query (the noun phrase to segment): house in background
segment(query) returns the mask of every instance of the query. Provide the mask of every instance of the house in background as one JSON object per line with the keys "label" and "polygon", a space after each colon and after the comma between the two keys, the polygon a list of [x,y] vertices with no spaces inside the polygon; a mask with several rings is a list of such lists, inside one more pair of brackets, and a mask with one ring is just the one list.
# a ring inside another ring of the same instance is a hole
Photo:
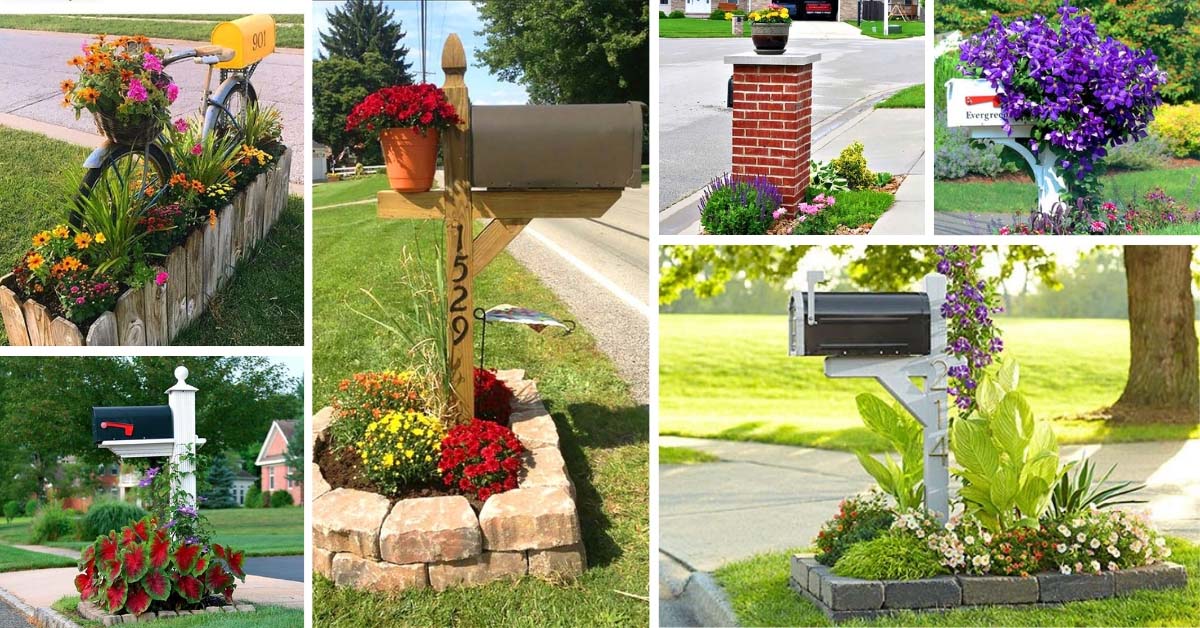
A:
{"label": "house in background", "polygon": [[[737,9],[747,12],[763,9],[772,4],[786,7],[794,20],[801,21],[853,21],[859,18],[859,0],[773,0],[690,0],[658,0],[658,11],[669,14],[674,11],[683,11],[688,17],[702,17],[707,18],[712,11],[725,9],[730,5],[737,5]],[[902,14],[909,19],[916,19],[919,14],[919,2],[915,0],[889,0],[893,18]],[[868,1],[861,4],[877,4],[876,8],[863,7],[864,16],[883,9],[882,2],[877,1],[873,3]]]}
{"label": "house in background", "polygon": [[303,433],[296,433],[297,422],[293,420],[273,421],[255,463],[261,470],[261,489],[264,493],[285,490],[291,494],[295,504],[300,505],[303,500],[303,483],[288,480],[288,468],[286,462],[286,454],[289,442],[294,438],[303,438]]}
{"label": "house in background", "polygon": [[231,490],[238,506],[245,506],[245,500],[246,494],[250,487],[259,479],[240,468],[236,468]]}

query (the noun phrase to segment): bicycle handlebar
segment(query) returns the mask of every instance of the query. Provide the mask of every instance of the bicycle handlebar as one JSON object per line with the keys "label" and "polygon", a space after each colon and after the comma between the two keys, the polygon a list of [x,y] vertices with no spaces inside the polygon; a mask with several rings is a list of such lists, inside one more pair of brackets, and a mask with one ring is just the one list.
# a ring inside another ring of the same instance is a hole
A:
{"label": "bicycle handlebar", "polygon": [[236,53],[231,49],[214,45],[205,45],[190,49],[183,50],[164,58],[163,63],[164,67],[183,60],[190,59],[196,59],[200,63],[211,65],[232,60]]}

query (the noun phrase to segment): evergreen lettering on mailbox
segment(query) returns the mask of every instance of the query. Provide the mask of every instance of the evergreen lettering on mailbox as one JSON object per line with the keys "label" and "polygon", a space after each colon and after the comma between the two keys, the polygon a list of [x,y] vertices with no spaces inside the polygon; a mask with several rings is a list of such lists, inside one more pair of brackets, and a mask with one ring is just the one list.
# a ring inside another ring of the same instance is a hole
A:
{"label": "evergreen lettering on mailbox", "polygon": [[127,407],[94,407],[92,421],[94,443],[110,441],[159,439],[174,439],[173,415],[170,406],[129,406]]}

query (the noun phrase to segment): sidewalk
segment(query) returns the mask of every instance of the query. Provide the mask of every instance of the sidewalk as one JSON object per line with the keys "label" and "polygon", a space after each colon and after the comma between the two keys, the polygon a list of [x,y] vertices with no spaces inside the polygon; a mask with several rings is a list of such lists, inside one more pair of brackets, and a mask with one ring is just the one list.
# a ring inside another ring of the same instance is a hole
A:
{"label": "sidewalk", "polygon": [[[35,608],[47,608],[62,597],[78,594],[74,586],[74,578],[79,570],[68,567],[0,573],[0,589],[6,590],[21,601]],[[249,575],[244,583],[240,583],[235,592],[235,600],[255,604],[275,605],[302,610],[304,606],[304,583]]]}
{"label": "sidewalk", "polygon": [[[845,147],[856,141],[862,142],[869,167],[876,172],[883,171],[906,176],[906,180],[897,191],[895,204],[881,216],[870,233],[874,235],[919,235],[924,233],[925,226],[924,191],[924,109],[880,109],[868,108],[827,135],[815,139],[811,151],[813,160],[826,161],[836,158]],[[660,234],[696,235],[700,229],[699,200],[701,195],[698,191],[660,213]]]}

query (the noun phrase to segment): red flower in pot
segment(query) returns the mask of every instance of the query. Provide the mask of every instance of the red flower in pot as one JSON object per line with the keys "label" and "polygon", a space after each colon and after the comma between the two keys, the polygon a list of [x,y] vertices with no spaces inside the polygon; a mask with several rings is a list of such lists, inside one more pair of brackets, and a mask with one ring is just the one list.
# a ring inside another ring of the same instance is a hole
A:
{"label": "red flower in pot", "polygon": [[346,131],[362,130],[379,137],[391,188],[401,192],[422,192],[431,189],[435,170],[440,131],[459,123],[461,119],[440,88],[431,84],[418,84],[387,87],[374,92],[358,103],[347,117]]}

